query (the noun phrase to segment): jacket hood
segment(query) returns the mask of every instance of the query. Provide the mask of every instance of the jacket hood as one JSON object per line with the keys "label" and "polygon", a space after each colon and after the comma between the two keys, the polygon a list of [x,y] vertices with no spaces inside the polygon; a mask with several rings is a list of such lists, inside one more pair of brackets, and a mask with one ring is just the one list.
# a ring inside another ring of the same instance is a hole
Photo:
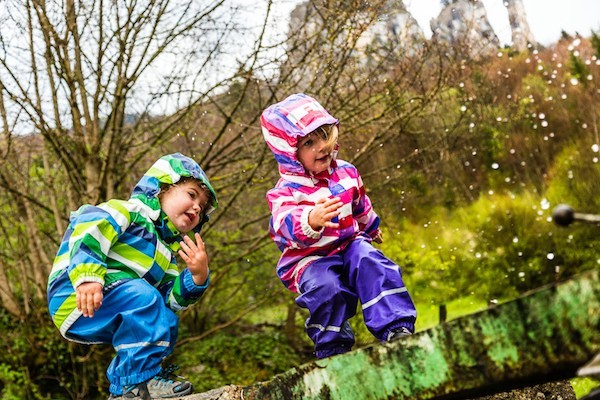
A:
{"label": "jacket hood", "polygon": [[[218,205],[216,193],[210,183],[205,173],[194,160],[179,153],[175,153],[164,156],[154,163],[151,168],[147,171],[133,189],[131,199],[135,199],[140,201],[155,211],[155,223],[162,232],[161,234],[165,239],[171,236],[179,235],[179,233],[168,219],[162,211],[158,196],[161,190],[161,184],[173,184],[178,182],[184,177],[192,177],[203,183],[208,189],[212,195],[213,200],[207,209],[204,218],[193,231],[199,232],[211,213],[216,209]],[[167,228],[170,233],[165,231]]]}
{"label": "jacket hood", "polygon": [[267,144],[273,153],[279,165],[279,171],[281,175],[308,175],[297,157],[297,146],[299,139],[307,135],[319,127],[328,124],[338,124],[338,120],[329,114],[320,103],[313,98],[305,94],[300,93],[291,95],[284,100],[267,108],[261,115],[261,124],[263,135]]}

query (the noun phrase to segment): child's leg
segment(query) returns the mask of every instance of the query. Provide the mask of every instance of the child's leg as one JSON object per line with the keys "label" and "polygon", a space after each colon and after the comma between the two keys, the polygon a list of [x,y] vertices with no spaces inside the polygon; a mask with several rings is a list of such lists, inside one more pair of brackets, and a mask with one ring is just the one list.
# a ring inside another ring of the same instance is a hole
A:
{"label": "child's leg", "polygon": [[348,270],[350,283],[355,289],[361,301],[365,323],[369,330],[380,340],[385,340],[390,331],[404,326],[413,333],[416,316],[416,310],[413,302],[403,282],[400,267],[384,256],[382,252],[374,247],[367,241],[361,238],[356,238],[346,249],[344,253],[344,264]]}
{"label": "child's leg", "polygon": [[341,256],[330,256],[318,260],[305,269],[301,276],[299,287],[301,295],[295,301],[300,306],[309,310],[310,315],[306,322],[306,331],[315,344],[315,353],[318,359],[350,351],[354,343],[354,336],[347,319],[351,318],[356,312],[357,300],[356,294],[349,290],[340,274]]}
{"label": "child's leg", "polygon": [[115,349],[116,354],[107,371],[111,393],[122,394],[123,387],[146,381],[160,372],[162,359],[170,354],[177,339],[178,321],[176,314],[165,306],[163,297],[158,291],[144,280],[134,279],[121,284],[105,294],[102,305],[92,318],[80,317],[66,334],[80,341],[111,343]]}

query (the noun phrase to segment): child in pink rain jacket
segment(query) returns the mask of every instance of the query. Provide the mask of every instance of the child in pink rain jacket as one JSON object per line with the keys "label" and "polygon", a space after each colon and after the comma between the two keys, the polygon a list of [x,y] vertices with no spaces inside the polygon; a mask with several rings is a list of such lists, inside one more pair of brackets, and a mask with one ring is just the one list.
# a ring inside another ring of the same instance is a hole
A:
{"label": "child in pink rain jacket", "polygon": [[347,319],[354,317],[359,300],[366,325],[374,336],[383,341],[387,341],[412,334],[416,318],[415,306],[403,282],[400,268],[372,245],[372,241],[381,243],[380,221],[365,190],[358,170],[350,163],[337,159],[338,120],[330,115],[315,99],[304,94],[295,94],[267,108],[261,116],[262,134],[279,164],[280,180],[266,195],[272,215],[270,222],[270,235],[282,252],[277,268],[277,273],[283,284],[298,295],[296,303],[309,311],[310,315],[306,322],[306,331],[314,343],[317,359],[348,352],[354,344],[354,336]]}

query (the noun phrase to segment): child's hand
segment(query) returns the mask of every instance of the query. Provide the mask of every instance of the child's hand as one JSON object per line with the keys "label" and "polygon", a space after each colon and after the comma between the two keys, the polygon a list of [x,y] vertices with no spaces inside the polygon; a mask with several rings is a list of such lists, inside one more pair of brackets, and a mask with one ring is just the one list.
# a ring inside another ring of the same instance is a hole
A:
{"label": "child's hand", "polygon": [[205,284],[208,277],[208,257],[205,250],[205,246],[200,235],[195,233],[195,242],[186,235],[184,236],[184,240],[180,242],[181,248],[178,252],[181,257],[185,261],[188,268],[192,275],[195,284],[201,286]]}
{"label": "child's hand", "polygon": [[373,237],[373,241],[380,244],[383,243],[382,231],[378,230],[377,231]]}
{"label": "child's hand", "polygon": [[82,312],[84,317],[93,317],[95,311],[99,309],[102,304],[103,296],[102,290],[104,286],[100,283],[96,282],[85,282],[76,287],[76,301],[77,309]]}
{"label": "child's hand", "polygon": [[308,223],[313,230],[317,231],[324,227],[339,228],[339,224],[331,222],[332,219],[340,214],[339,208],[343,205],[342,201],[337,197],[332,198],[323,198],[318,200],[308,217]]}

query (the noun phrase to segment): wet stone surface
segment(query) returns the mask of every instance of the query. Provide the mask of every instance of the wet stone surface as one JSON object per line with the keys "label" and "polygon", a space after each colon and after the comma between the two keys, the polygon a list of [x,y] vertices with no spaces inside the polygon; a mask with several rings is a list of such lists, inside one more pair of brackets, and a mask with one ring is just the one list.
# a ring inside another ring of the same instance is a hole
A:
{"label": "wet stone surface", "polygon": [[564,381],[558,382],[547,383],[530,387],[503,392],[487,396],[468,399],[469,400],[576,400],[575,393],[571,385],[568,381]]}

